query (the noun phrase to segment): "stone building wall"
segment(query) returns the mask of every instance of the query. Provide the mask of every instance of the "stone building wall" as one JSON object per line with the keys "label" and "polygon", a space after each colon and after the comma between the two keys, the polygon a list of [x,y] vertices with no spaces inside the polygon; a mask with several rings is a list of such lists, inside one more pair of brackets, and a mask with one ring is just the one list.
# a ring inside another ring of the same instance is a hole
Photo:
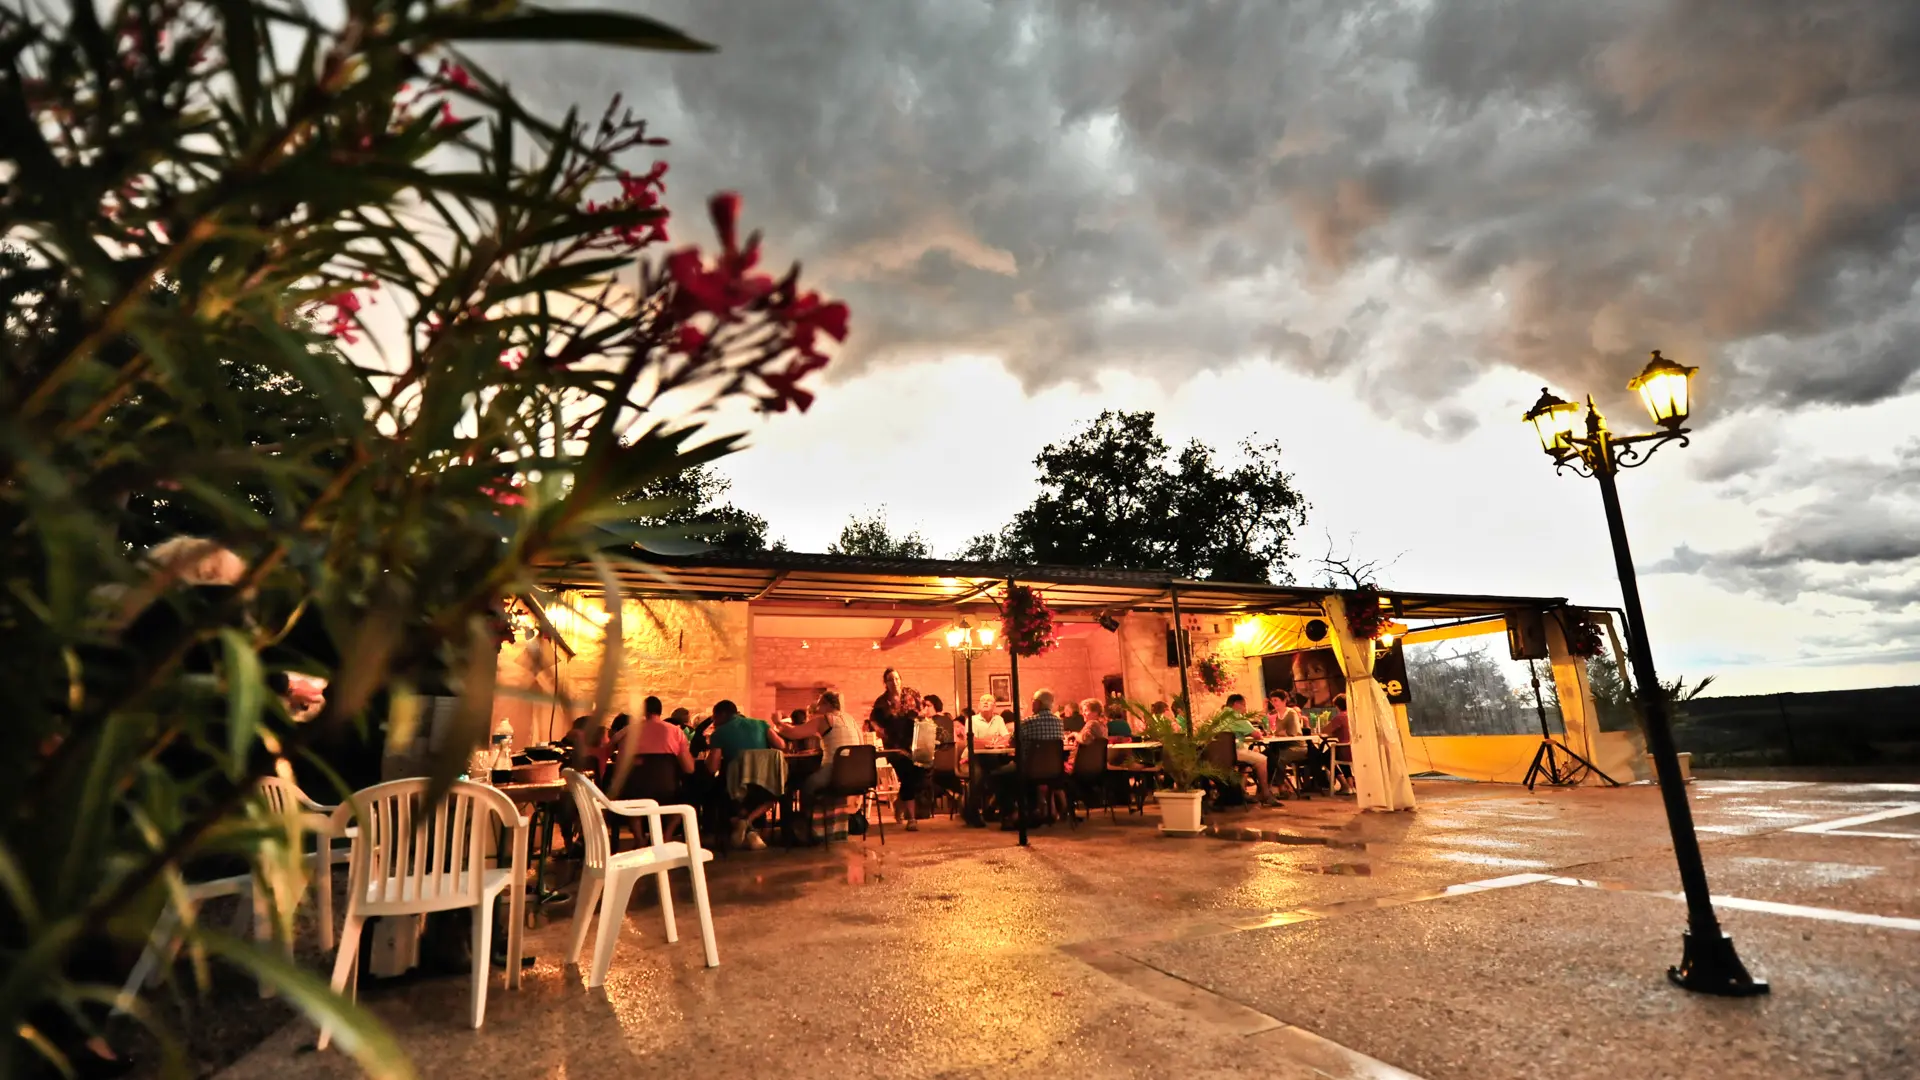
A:
{"label": "stone building wall", "polygon": [[[626,601],[622,613],[622,660],[615,684],[612,711],[640,715],[645,696],[658,695],[668,711],[683,706],[702,716],[710,711],[714,702],[724,698],[747,703],[751,690],[750,612],[746,603],[649,599]],[[572,717],[591,710],[604,652],[604,637],[598,626],[606,617],[596,598],[576,595],[573,604],[588,616],[584,620],[557,608],[550,612],[559,631],[576,653],[570,659],[561,654],[557,667],[546,658],[551,655],[545,642],[511,644],[502,650],[495,713],[514,721],[517,744],[544,740],[551,724],[555,738],[566,732]]]}
{"label": "stone building wall", "polygon": [[[1196,666],[1188,670],[1188,683],[1197,717],[1205,718],[1223,706],[1228,695],[1239,692],[1247,698],[1251,710],[1260,711],[1263,691],[1258,657],[1248,657],[1232,636],[1236,617],[1206,615],[1189,622],[1190,659]],[[1167,664],[1166,634],[1172,622],[1165,614],[1133,613],[1123,617],[1118,641],[1129,698],[1147,705],[1156,700],[1173,701],[1180,693],[1180,669]],[[1225,658],[1234,677],[1232,685],[1216,693],[1207,691],[1198,679],[1197,662],[1217,652]]]}

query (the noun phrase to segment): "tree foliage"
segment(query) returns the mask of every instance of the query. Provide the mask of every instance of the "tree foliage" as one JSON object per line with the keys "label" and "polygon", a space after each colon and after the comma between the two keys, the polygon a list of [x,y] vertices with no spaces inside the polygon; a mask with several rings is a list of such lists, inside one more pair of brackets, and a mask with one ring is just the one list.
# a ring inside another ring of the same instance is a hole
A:
{"label": "tree foliage", "polygon": [[[18,1072],[27,1049],[57,1058],[122,974],[77,966],[74,957],[142,942],[187,865],[206,856],[241,855],[284,895],[299,870],[298,849],[261,821],[253,783],[281,756],[307,763],[321,744],[357,731],[378,756],[380,719],[417,715],[421,692],[458,692],[462,705],[433,779],[443,786],[489,723],[501,606],[554,561],[601,561],[608,527],[638,539],[672,526],[633,521],[619,498],[725,455],[735,442],[701,435],[705,412],[733,398],[773,411],[810,402],[801,380],[827,362],[820,343],[846,336],[846,308],[759,269],[759,236],[741,236],[737,198],[717,195],[709,205],[717,248],[667,247],[662,163],[634,173],[628,159],[661,142],[617,102],[596,119],[537,117],[455,49],[460,42],[582,42],[686,51],[705,47],[648,18],[605,12],[418,0],[356,0],[323,22],[292,0],[127,0],[113,5],[15,5],[0,12],[0,437],[0,692],[8,707],[0,753],[17,771],[0,802],[0,1010],[2,1074]],[[275,955],[188,929],[188,947],[248,964],[333,1025],[378,1073],[406,1072],[378,1030]],[[142,556],[155,536],[183,527],[236,554],[243,568],[227,589],[190,589]],[[277,691],[293,671],[329,680],[319,718],[295,725]]]}
{"label": "tree foliage", "polygon": [[1186,577],[1231,581],[1270,582],[1286,581],[1293,534],[1304,522],[1308,505],[1279,463],[1279,444],[1242,442],[1237,464],[1223,464],[1214,450],[1196,439],[1177,452],[1157,433],[1154,413],[1107,411],[1062,442],[1049,445],[1036,457],[1041,493],[998,534],[975,537],[962,557],[992,561],[1131,569],[1162,569]]}
{"label": "tree foliage", "polygon": [[931,554],[930,544],[915,530],[896,535],[888,524],[886,507],[882,506],[864,514],[854,514],[843,527],[837,539],[828,546],[828,553],[890,558],[928,558]]}
{"label": "tree foliage", "polygon": [[711,466],[697,466],[658,479],[621,497],[621,502],[633,512],[636,524],[658,528],[677,529],[715,548],[728,551],[761,551],[769,548],[767,519],[725,501],[732,482]]}

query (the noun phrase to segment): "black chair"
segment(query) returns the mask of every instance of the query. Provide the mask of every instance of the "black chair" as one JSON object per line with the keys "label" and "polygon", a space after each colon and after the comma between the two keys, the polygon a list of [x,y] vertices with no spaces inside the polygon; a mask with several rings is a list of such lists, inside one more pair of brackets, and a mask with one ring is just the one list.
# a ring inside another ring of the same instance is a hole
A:
{"label": "black chair", "polygon": [[884,846],[884,820],[875,810],[878,779],[877,765],[878,749],[870,745],[840,746],[828,766],[831,770],[828,781],[815,797],[821,808],[823,834],[831,841],[831,822],[834,809],[846,799],[858,797],[862,800],[859,812],[866,817],[870,830],[877,827]]}
{"label": "black chair", "polygon": [[[611,796],[617,800],[638,799],[652,799],[664,805],[682,803],[682,775],[676,754],[635,754],[617,793]],[[622,828],[631,829],[636,845],[649,843],[642,833],[644,818],[608,814],[610,841],[616,841]],[[617,757],[607,768],[609,784],[621,776],[623,761]]]}
{"label": "black chair", "polygon": [[1109,812],[1110,823],[1114,820],[1112,781],[1114,777],[1109,768],[1106,742],[1081,743],[1073,759],[1071,771],[1067,781],[1068,809],[1071,820],[1077,825],[1079,819],[1073,809],[1076,800],[1086,806],[1090,815],[1093,805],[1088,793],[1096,791],[1101,794],[1102,803]]}
{"label": "black chair", "polygon": [[957,768],[957,747],[951,743],[937,745],[931,769],[935,792],[949,799],[949,819],[953,817],[956,809],[965,798],[966,780],[959,775]]}
{"label": "black chair", "polygon": [[1210,781],[1209,785],[1216,791],[1216,805],[1238,805],[1245,802],[1244,782],[1239,771],[1241,766],[1237,754],[1237,741],[1234,733],[1223,731],[1216,734],[1205,747],[1203,756],[1205,762],[1233,780],[1225,782]]}
{"label": "black chair", "polygon": [[[1035,803],[1046,808],[1046,820],[1053,819],[1052,798],[1053,792],[1065,792],[1067,774],[1064,742],[1050,739],[1043,739],[1026,743],[1022,748],[1020,767],[1020,778],[1023,786],[1034,789]],[[1041,789],[1045,789],[1048,798],[1043,802],[1037,798]]]}

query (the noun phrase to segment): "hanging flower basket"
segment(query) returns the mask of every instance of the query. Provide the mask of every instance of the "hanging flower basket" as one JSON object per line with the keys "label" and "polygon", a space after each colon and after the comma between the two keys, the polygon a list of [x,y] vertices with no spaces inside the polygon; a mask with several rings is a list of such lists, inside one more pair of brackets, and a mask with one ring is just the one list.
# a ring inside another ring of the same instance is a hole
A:
{"label": "hanging flower basket", "polygon": [[1197,670],[1202,685],[1210,693],[1220,693],[1230,688],[1234,682],[1232,673],[1225,659],[1218,653],[1214,653],[1199,662]]}
{"label": "hanging flower basket", "polygon": [[1042,595],[1030,587],[1016,585],[1009,589],[1002,611],[1004,631],[1008,641],[1008,647],[1017,657],[1036,657],[1051,651],[1057,644],[1053,614],[1045,604]]}
{"label": "hanging flower basket", "polygon": [[1598,627],[1585,615],[1573,615],[1562,619],[1569,653],[1577,659],[1591,659],[1602,655],[1605,648],[1603,637]]}
{"label": "hanging flower basket", "polygon": [[1378,591],[1372,585],[1364,585],[1343,595],[1348,625],[1352,633],[1360,640],[1372,640],[1379,637],[1386,623],[1386,617],[1380,608]]}

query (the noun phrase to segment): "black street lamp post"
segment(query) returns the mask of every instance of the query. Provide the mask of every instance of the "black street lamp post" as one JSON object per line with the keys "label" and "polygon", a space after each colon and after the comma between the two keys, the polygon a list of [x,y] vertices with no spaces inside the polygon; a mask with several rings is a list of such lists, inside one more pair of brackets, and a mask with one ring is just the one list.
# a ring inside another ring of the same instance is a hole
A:
{"label": "black street lamp post", "polygon": [[[949,648],[964,657],[966,693],[964,709],[974,708],[977,704],[974,700],[972,676],[972,664],[975,658],[989,650],[995,635],[990,627],[974,628],[968,620],[963,619],[945,634]],[[977,771],[975,765],[972,721],[966,717],[963,708],[961,718],[966,725],[966,739],[968,778],[968,812],[977,812],[980,793],[976,791],[975,775]]]}
{"label": "black street lamp post", "polygon": [[1653,664],[1637,582],[1616,485],[1618,471],[1643,464],[1661,446],[1674,441],[1687,446],[1690,381],[1696,369],[1673,363],[1655,351],[1646,369],[1628,385],[1641,396],[1661,431],[1622,437],[1609,431],[1589,396],[1584,435],[1574,433],[1579,407],[1546,391],[1524,418],[1533,424],[1556,467],[1598,480],[1626,614],[1629,656],[1690,918],[1680,965],[1668,969],[1669,980],[1687,990],[1726,996],[1749,996],[1768,993],[1768,984],[1749,975],[1728,935],[1722,931],[1714,911],[1672,731],[1667,701]]}

